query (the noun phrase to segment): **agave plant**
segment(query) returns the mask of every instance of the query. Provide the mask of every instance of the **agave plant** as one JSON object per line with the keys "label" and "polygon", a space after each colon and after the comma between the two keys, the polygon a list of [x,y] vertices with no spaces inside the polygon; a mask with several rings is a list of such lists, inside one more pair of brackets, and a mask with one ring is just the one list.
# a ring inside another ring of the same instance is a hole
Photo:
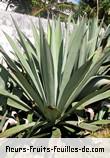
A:
{"label": "agave plant", "polygon": [[[8,66],[8,70],[2,65],[0,65],[1,69],[7,72],[9,77],[9,81],[11,80],[13,87],[10,92],[3,88],[0,89],[0,95],[7,98],[7,106],[17,111],[19,117],[19,112],[25,112],[20,116],[24,118],[24,113],[26,114],[27,124],[21,124],[18,116],[18,124],[14,127],[5,130],[0,133],[0,137],[8,137],[12,136],[23,137],[46,137],[51,135],[58,136],[67,137],[71,137],[78,136],[85,130],[90,132],[95,131],[99,129],[101,124],[106,124],[110,123],[110,121],[105,119],[100,121],[96,120],[89,121],[84,117],[85,111],[86,106],[105,99],[110,97],[110,92],[109,85],[110,77],[106,75],[100,75],[99,70],[106,61],[110,56],[110,47],[107,45],[103,45],[101,41],[104,39],[105,35],[99,37],[101,26],[98,26],[98,23],[96,19],[90,20],[83,18],[75,22],[70,17],[66,25],[61,23],[59,17],[56,21],[54,18],[53,21],[48,21],[48,28],[47,32],[43,30],[42,24],[40,19],[39,22],[39,29],[32,23],[32,28],[34,43],[31,42],[29,38],[24,35],[24,34],[19,28],[14,19],[13,21],[20,39],[14,40],[6,33],[4,33],[13,50],[12,54],[15,56],[15,60],[11,59],[9,55],[4,51],[2,46],[0,50]],[[1,124],[3,125],[5,115],[1,120]],[[107,81],[103,83],[102,80]]]}

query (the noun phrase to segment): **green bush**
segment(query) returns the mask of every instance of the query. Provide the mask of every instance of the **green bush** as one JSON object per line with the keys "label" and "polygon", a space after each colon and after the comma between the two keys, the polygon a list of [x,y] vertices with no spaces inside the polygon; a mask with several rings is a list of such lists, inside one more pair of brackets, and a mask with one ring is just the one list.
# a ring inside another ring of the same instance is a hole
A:
{"label": "green bush", "polygon": [[[45,34],[40,19],[39,22],[39,29],[32,23],[32,28],[34,41],[34,45],[18,27],[15,21],[13,19],[19,38],[20,39],[14,40],[6,33],[4,33],[13,50],[13,55],[15,56],[15,60],[11,59],[5,51],[1,47],[1,52],[8,66],[8,70],[0,64],[1,69],[2,69],[8,73],[8,88],[0,88],[0,95],[5,97],[7,100],[6,110],[10,111],[14,110],[18,112],[17,125],[1,132],[0,137],[53,137],[57,135],[57,137],[77,137],[85,135],[84,130],[91,132],[100,129],[100,125],[110,123],[110,120],[102,120],[102,122],[95,120],[88,121],[85,117],[85,108],[86,106],[110,97],[109,83],[110,77],[102,73],[101,68],[107,63],[110,56],[110,48],[107,41],[106,35],[109,29],[102,35],[100,34],[101,30],[101,24],[99,27],[96,19],[88,20],[85,18],[79,19],[76,23],[70,16],[66,24],[60,22],[60,18],[48,22],[48,29]],[[29,121],[25,124],[21,124],[22,116]],[[102,44],[104,40],[106,40],[106,44]],[[3,124],[4,118],[3,116],[1,123]]]}

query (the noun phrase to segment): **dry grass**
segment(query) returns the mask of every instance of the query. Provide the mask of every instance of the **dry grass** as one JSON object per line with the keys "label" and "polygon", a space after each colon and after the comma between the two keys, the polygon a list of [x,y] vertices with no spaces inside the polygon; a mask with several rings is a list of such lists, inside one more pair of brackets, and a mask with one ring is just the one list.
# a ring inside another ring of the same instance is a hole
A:
{"label": "dry grass", "polygon": [[100,130],[94,133],[91,134],[93,135],[90,135],[98,138],[110,138],[110,125],[107,126],[105,126]]}

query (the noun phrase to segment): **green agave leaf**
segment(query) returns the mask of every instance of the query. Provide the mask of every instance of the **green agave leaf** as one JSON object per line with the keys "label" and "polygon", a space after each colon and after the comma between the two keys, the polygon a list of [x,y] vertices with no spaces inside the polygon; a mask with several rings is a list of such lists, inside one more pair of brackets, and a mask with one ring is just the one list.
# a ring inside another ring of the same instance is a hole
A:
{"label": "green agave leaf", "polygon": [[25,78],[20,72],[14,72],[14,74],[17,78],[21,84],[23,89],[28,93],[26,94],[30,93],[28,94],[32,97],[31,98],[39,107],[41,110],[44,106],[43,101],[42,100],[37,92],[37,90],[36,92],[33,88]]}
{"label": "green agave leaf", "polygon": [[[41,129],[45,127],[46,124],[48,128],[47,122],[46,121],[42,121],[38,120],[35,122],[35,124],[29,131],[28,135],[25,137],[28,138],[33,137],[33,133],[35,135],[36,134],[37,136],[37,134],[40,128]],[[36,133],[34,133],[34,130],[36,130]]]}
{"label": "green agave leaf", "polygon": [[20,39],[20,41],[24,50],[25,50],[26,55],[29,61],[30,61],[31,58],[30,57],[31,53],[28,53],[27,45],[24,37],[17,24],[13,18],[12,19],[17,32]]}
{"label": "green agave leaf", "polygon": [[109,87],[104,88],[106,87],[103,88],[100,90],[94,92],[90,94],[81,100],[76,104],[75,105],[71,110],[72,112],[73,110],[74,109],[82,109],[86,106],[98,101],[105,99],[110,97],[110,90],[107,90]]}
{"label": "green agave leaf", "polygon": [[110,26],[109,24],[107,28],[101,37],[99,41],[99,45],[103,47],[103,48],[107,45],[107,41],[110,35]]}
{"label": "green agave leaf", "polygon": [[54,67],[53,63],[52,54],[47,41],[45,37],[45,35],[40,21],[39,25],[40,29],[40,45],[41,59],[40,64],[41,62],[41,72],[43,84],[44,89],[47,101],[47,105],[54,106],[55,106],[55,94],[54,90],[55,86],[54,81]]}
{"label": "green agave leaf", "polygon": [[[29,64],[29,65],[33,71],[31,72],[35,73],[34,67],[34,63],[33,54],[34,56],[35,57],[37,62],[38,62],[38,57],[36,53],[36,49],[33,45],[31,41],[23,34],[25,33],[22,33],[14,19],[13,20],[14,24],[18,34],[20,41],[19,41],[24,50],[28,60]],[[37,66],[36,68],[39,70],[39,69]]]}
{"label": "green agave leaf", "polygon": [[98,126],[87,123],[80,123],[79,126],[81,128],[89,131],[94,132],[100,129],[102,127],[98,127]]}
{"label": "green agave leaf", "polygon": [[64,124],[68,126],[69,125],[78,126],[78,121],[65,121],[66,124]]}
{"label": "green agave leaf", "polygon": [[7,39],[9,43],[13,49],[17,56],[20,61],[24,67],[27,72],[31,74],[32,74],[30,67],[25,58],[23,54],[23,50],[22,53],[20,47],[18,47],[18,46],[7,33],[4,32],[5,36]]}
{"label": "green agave leaf", "polygon": [[110,124],[110,120],[99,120],[95,121],[89,124],[98,125],[105,125]]}
{"label": "green agave leaf", "polygon": [[[32,68],[32,64],[34,66],[33,62],[33,60],[31,60],[30,66],[24,57],[24,56],[25,55],[21,54],[20,49],[17,45],[18,44],[14,44],[16,43],[5,33],[5,35],[7,39],[12,47],[18,58],[25,69],[27,73],[31,79],[32,82],[34,83],[35,87],[34,87],[38,92],[41,97],[42,97],[42,95],[43,91],[41,90],[43,90],[41,86],[41,84],[39,80],[38,73],[36,74],[36,71],[35,67],[33,67]],[[28,58],[30,58],[31,59],[30,55]],[[35,77],[34,74],[35,74],[37,75]],[[23,39],[22,41],[24,41]],[[33,69],[33,73],[32,71]],[[25,46],[26,48],[26,45]],[[26,50],[27,52],[27,49]]]}
{"label": "green agave leaf", "polygon": [[[46,122],[44,123],[46,124],[43,124],[40,122],[37,126],[37,128],[35,128],[35,131],[32,135],[32,136],[35,135],[33,136],[38,137],[43,134],[45,135],[47,132],[49,137],[50,137],[52,133],[51,129],[52,131],[52,123]],[[42,125],[40,126],[41,123]]]}
{"label": "green agave leaf", "polygon": [[29,113],[27,117],[28,122],[31,123],[33,120],[33,113]]}
{"label": "green agave leaf", "polygon": [[33,22],[31,21],[32,26],[32,30],[34,39],[34,43],[36,50],[38,58],[38,59],[40,65],[40,37],[37,30],[38,30],[35,26]]}
{"label": "green agave leaf", "polygon": [[45,132],[47,133],[38,134],[31,137],[32,138],[49,138],[49,137],[51,134],[51,132]]}
{"label": "green agave leaf", "polygon": [[[100,59],[93,62],[91,68],[89,69],[88,70],[86,74],[85,75],[85,76],[79,84],[78,84],[69,98],[66,104],[66,106],[70,105],[72,102],[79,94],[82,90],[83,88],[87,83],[90,78],[96,75],[97,72],[104,60],[109,56],[110,56],[110,48],[109,48],[107,49],[106,49],[104,54],[101,58],[100,56]],[[79,77],[80,79],[80,75],[79,73]],[[107,94],[106,99],[108,96]]]}
{"label": "green agave leaf", "polygon": [[[78,67],[79,67],[84,64],[87,60],[88,59],[95,53],[97,42],[98,36],[100,29],[99,25],[98,27],[98,23],[97,19],[94,18],[93,20],[89,20],[88,23],[86,21],[86,25],[87,29],[86,27],[86,32],[83,39],[80,50],[79,59]],[[92,30],[95,29],[94,31]]]}
{"label": "green agave leaf", "polygon": [[20,109],[24,111],[28,111],[32,109],[28,106],[28,105],[21,101],[18,97],[7,92],[6,90],[0,89],[0,94],[7,97],[8,98],[7,103],[8,105],[14,107],[18,109]]}
{"label": "green agave leaf", "polygon": [[47,40],[50,47],[51,44],[51,38],[52,30],[49,18],[48,20],[47,33]]}
{"label": "green agave leaf", "polygon": [[3,65],[2,67],[0,63],[0,87],[1,89],[5,89],[6,88],[6,84],[8,80],[8,76],[9,77],[7,72],[4,68]]}
{"label": "green agave leaf", "polygon": [[[1,50],[0,48],[0,51],[6,61],[7,64],[11,66],[9,67],[14,70],[17,70],[17,68],[15,64],[9,57],[2,48]],[[4,66],[0,64],[0,67],[2,67]],[[6,70],[5,67],[4,69]]]}
{"label": "green agave leaf", "polygon": [[60,88],[59,101],[65,88],[70,78],[72,71],[75,71],[75,66],[76,68],[78,58],[78,54],[81,43],[84,36],[85,30],[85,20],[83,19],[80,25],[81,26],[77,26],[77,30],[72,33],[72,40],[70,42],[70,46],[68,48],[68,58],[67,58],[63,74],[62,78],[62,82]]}
{"label": "green agave leaf", "polygon": [[[7,99],[7,105],[9,105],[10,107],[13,107],[28,112],[28,111],[33,110],[31,108],[27,107],[28,106],[22,103],[17,101],[16,99],[15,100],[10,98]],[[25,105],[25,106],[24,105]],[[26,107],[25,107],[26,106]]]}
{"label": "green agave leaf", "polygon": [[[34,77],[36,81],[34,82],[35,86],[36,89],[37,87],[37,90],[39,93],[44,102],[44,104],[46,104],[46,100],[43,87],[40,79],[39,74],[40,69],[39,66],[40,66],[38,62],[38,60],[35,55],[33,58],[33,52],[31,55],[32,50],[33,51],[31,47],[29,47],[29,43],[25,43],[26,50],[28,50],[28,52],[27,52],[29,55],[29,57],[28,57],[30,61],[29,64],[32,71]],[[23,40],[25,40],[24,37]],[[36,62],[37,60],[37,64]]]}
{"label": "green agave leaf", "polygon": [[7,54],[2,51],[0,52],[2,53],[4,57],[6,62],[7,62],[10,67],[10,68],[12,71],[12,73],[10,73],[10,77],[11,75],[13,80],[14,79],[23,89],[30,98],[31,99],[35,101],[36,103],[37,104],[38,104],[40,109],[43,108],[44,105],[41,98],[40,97],[37,91],[36,92],[33,88],[23,75],[18,69],[13,61],[9,58]]}
{"label": "green agave leaf", "polygon": [[[30,68],[31,66],[33,70],[33,68],[35,63],[36,69],[36,71],[39,72],[40,71],[38,57],[36,53],[36,50],[29,38],[22,32],[19,30],[22,36],[22,40],[18,40],[18,41],[23,49],[24,49],[24,54],[25,52]],[[24,41],[24,45],[20,42],[23,40]]]}
{"label": "green agave leaf", "polygon": [[98,36],[99,30],[97,18],[92,18],[94,19],[90,19],[89,22],[89,40],[95,37],[95,35],[97,39],[96,33]]}
{"label": "green agave leaf", "polygon": [[[72,27],[71,24],[71,19],[72,21],[71,17],[69,17],[67,26],[66,27],[63,32],[64,39],[63,40],[63,44],[64,42],[63,47],[63,57],[62,68],[62,72],[61,70],[62,74],[64,72],[64,68],[66,63],[67,57],[69,51],[68,51],[70,46],[72,45],[72,41],[73,37],[72,35],[74,35],[73,33],[71,36],[70,32],[70,28]],[[74,32],[76,28],[75,29],[75,24],[73,24]]]}
{"label": "green agave leaf", "polygon": [[13,136],[13,135],[23,131],[34,126],[35,124],[35,122],[33,122],[31,123],[22,125],[18,125],[7,130],[1,133],[0,134],[0,138],[6,137],[5,138]]}
{"label": "green agave leaf", "polygon": [[54,81],[55,89],[54,87],[55,93],[55,106],[56,104],[57,95],[58,85],[58,67],[59,59],[61,51],[62,37],[62,31],[61,26],[60,19],[59,17],[57,21],[53,20],[52,26],[51,30],[52,28],[51,39],[51,46],[50,44],[53,59],[54,69]]}
{"label": "green agave leaf", "polygon": [[96,76],[92,77],[90,81],[89,80],[87,84],[81,92],[79,96],[78,95],[78,100],[80,100],[86,96],[94,91],[99,89],[99,88],[108,84],[110,84],[110,77],[108,76],[103,76],[99,75],[101,76]]}
{"label": "green agave leaf", "polygon": [[63,138],[67,137],[65,138],[70,137],[74,136],[72,137],[74,138],[76,134],[75,131],[74,127],[70,128],[72,127],[67,126],[63,126],[61,129],[62,135]]}
{"label": "green agave leaf", "polygon": [[[64,41],[62,41],[61,46],[59,52],[60,50],[59,54],[58,65],[58,69],[57,73],[58,77],[58,82],[57,95],[57,99],[58,101],[58,97],[60,85],[62,78],[62,69],[64,57],[63,59],[64,44]],[[56,103],[57,103],[57,102],[56,101]]]}
{"label": "green agave leaf", "polygon": [[103,19],[100,24],[99,26],[98,19],[96,18],[91,19],[89,20],[89,24],[88,33],[89,31],[88,36],[88,40],[93,42],[91,44],[92,48],[91,46],[91,51],[89,53],[89,57],[91,54],[95,54],[93,53],[99,46],[100,48],[99,39],[100,34],[102,27],[103,23]]}
{"label": "green agave leaf", "polygon": [[[74,90],[77,89],[77,88],[84,78],[90,67],[92,62],[92,60],[89,61],[81,67],[74,73],[73,74],[70,79],[66,87],[65,88],[61,98],[58,104],[58,108],[62,111],[62,110],[66,110],[68,106],[67,104],[66,106],[66,103],[71,95],[73,92],[74,94]],[[74,96],[75,98],[75,95]]]}
{"label": "green agave leaf", "polygon": [[64,131],[66,129],[67,132],[75,133],[75,129],[72,127],[73,128],[66,126],[64,126]]}
{"label": "green agave leaf", "polygon": [[89,52],[89,47],[88,49],[89,46],[87,36],[87,32],[86,32],[82,41],[82,43],[79,49],[80,49],[80,51],[78,59],[78,68],[79,68],[84,64],[86,63],[88,54]]}
{"label": "green agave leaf", "polygon": [[101,128],[95,125],[89,124],[90,123],[80,122],[78,124],[78,121],[66,121],[67,125],[66,123],[66,126],[72,125],[80,128],[85,130],[92,131],[93,132],[98,130],[99,129]]}

